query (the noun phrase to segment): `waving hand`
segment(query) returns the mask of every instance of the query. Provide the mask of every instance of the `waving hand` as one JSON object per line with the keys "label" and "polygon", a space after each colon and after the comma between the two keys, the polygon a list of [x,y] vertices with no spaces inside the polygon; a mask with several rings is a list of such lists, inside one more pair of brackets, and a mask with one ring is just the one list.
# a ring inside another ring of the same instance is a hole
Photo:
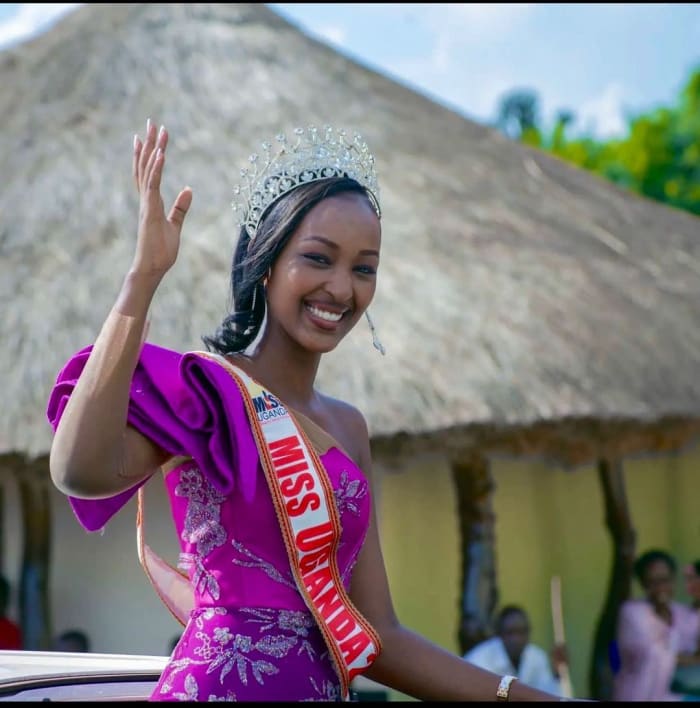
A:
{"label": "waving hand", "polygon": [[134,139],[133,176],[140,198],[139,221],[136,249],[131,271],[151,276],[161,277],[172,267],[177,257],[183,223],[192,200],[192,190],[187,186],[180,191],[166,215],[163,201],[160,190],[168,138],[168,134],[163,125],[157,133],[154,123],[148,120],[144,142],[136,135]]}

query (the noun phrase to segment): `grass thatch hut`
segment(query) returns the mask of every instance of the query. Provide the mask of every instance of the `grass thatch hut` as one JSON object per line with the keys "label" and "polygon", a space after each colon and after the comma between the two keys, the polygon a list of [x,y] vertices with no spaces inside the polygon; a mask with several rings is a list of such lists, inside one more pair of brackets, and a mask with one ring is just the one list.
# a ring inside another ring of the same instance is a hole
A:
{"label": "grass thatch hut", "polygon": [[[461,621],[463,647],[487,630],[496,595],[495,574],[513,580],[502,563],[522,556],[520,529],[500,526],[498,557],[494,552],[493,485],[512,490],[513,506],[496,520],[537,514],[515,490],[527,478],[554,509],[571,503],[572,513],[550,519],[554,533],[577,515],[578,552],[602,526],[603,503],[586,491],[590,506],[578,509],[570,469],[598,465],[619,561],[595,648],[597,680],[617,601],[629,590],[629,558],[635,547],[620,462],[625,458],[684,455],[700,431],[700,223],[696,217],[649,202],[476,124],[310,38],[262,4],[88,4],[73,12],[43,36],[0,53],[1,174],[0,211],[1,376],[5,402],[0,411],[0,461],[6,498],[4,568],[21,586],[21,616],[33,645],[46,645],[49,629],[69,616],[80,622],[70,584],[87,580],[82,553],[94,553],[96,576],[107,552],[129,564],[136,554],[101,539],[82,552],[82,532],[69,522],[64,502],[47,483],[47,456],[52,436],[43,411],[54,376],[67,357],[94,338],[116,294],[133,250],[137,208],[130,172],[133,133],[143,131],[147,117],[167,126],[171,136],[164,194],[189,184],[195,193],[178,262],[156,297],[149,340],[176,348],[202,348],[200,336],[214,330],[226,308],[234,228],[229,203],[239,169],[261,140],[299,125],[330,123],[359,129],[375,152],[380,173],[384,239],[378,291],[372,313],[388,355],[379,357],[362,325],[322,366],[321,387],[360,406],[367,416],[382,481],[380,499],[388,564],[400,607],[421,628],[423,614],[432,616],[426,632],[444,620],[451,644]],[[603,537],[603,550],[586,556],[598,568],[580,620],[579,639],[591,635],[604,596],[610,551]],[[505,459],[542,461],[536,477],[520,472],[512,485],[494,469]],[[416,589],[426,577],[452,584],[423,597]],[[693,483],[685,467],[674,487],[684,500]],[[552,548],[575,584],[581,581],[566,560],[573,550]],[[542,563],[527,577],[547,580],[553,565]],[[92,628],[119,637],[119,619]],[[411,534],[418,538],[404,567],[399,564]],[[448,543],[429,554],[426,538]],[[520,584],[522,596],[543,591]],[[411,577],[413,600],[401,585]],[[111,577],[95,605],[96,618]],[[542,625],[547,613],[531,612]]]}

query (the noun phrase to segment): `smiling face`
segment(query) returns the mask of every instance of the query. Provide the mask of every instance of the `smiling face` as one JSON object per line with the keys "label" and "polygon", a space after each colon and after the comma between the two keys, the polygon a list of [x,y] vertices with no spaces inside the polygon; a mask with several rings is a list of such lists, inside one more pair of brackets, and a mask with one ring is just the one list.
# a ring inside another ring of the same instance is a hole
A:
{"label": "smiling face", "polygon": [[651,562],[647,565],[642,578],[642,585],[649,600],[656,606],[662,607],[667,606],[673,600],[675,575],[674,570],[665,560],[659,559]]}
{"label": "smiling face", "polygon": [[267,339],[286,340],[308,351],[319,353],[331,351],[352,328],[368,307],[375,293],[381,237],[380,221],[366,197],[358,193],[340,193],[325,199],[317,204],[308,212],[274,264],[267,286],[268,320],[266,335]]}

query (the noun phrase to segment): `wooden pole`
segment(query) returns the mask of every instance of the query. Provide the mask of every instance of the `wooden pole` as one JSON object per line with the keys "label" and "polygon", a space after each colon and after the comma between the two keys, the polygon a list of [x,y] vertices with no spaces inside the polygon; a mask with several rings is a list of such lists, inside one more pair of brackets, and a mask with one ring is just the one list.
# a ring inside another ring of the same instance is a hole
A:
{"label": "wooden pole", "polygon": [[488,460],[475,451],[470,454],[464,454],[452,462],[453,478],[457,494],[462,546],[462,572],[460,605],[461,613],[458,636],[461,654],[479,642],[493,635],[492,617],[498,598],[495,556],[495,517],[493,509],[493,495],[495,487]]}
{"label": "wooden pole", "polygon": [[636,545],[636,533],[632,524],[631,515],[627,499],[623,466],[621,460],[602,458],[598,464],[598,474],[602,492],[605,512],[605,522],[612,541],[612,566],[605,603],[595,630],[589,677],[590,697],[600,701],[610,701],[612,696],[613,670],[610,651],[615,635],[618,612],[622,602],[630,596]]}
{"label": "wooden pole", "polygon": [[20,495],[24,539],[20,576],[20,621],[23,637],[23,649],[44,650],[49,649],[51,636],[49,589],[49,568],[51,537],[51,519],[48,480],[49,478],[44,461],[26,465],[16,472]]}
{"label": "wooden pole", "polygon": [[[550,586],[550,597],[555,645],[561,646],[565,646],[565,635],[562,606],[561,593],[561,582],[559,576],[552,576]],[[568,664],[564,661],[559,661],[555,667],[560,679],[560,684],[562,692],[562,696],[566,698],[573,698],[573,692]]]}

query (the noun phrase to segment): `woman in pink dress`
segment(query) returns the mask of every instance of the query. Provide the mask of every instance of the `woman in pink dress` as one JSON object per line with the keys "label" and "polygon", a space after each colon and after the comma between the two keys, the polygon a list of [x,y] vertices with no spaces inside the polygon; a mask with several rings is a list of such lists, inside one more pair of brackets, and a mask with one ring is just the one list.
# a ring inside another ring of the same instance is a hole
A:
{"label": "woman in pink dress", "polygon": [[653,549],[641,555],[634,563],[634,574],[646,594],[643,599],[630,599],[623,603],[619,613],[616,639],[620,662],[620,667],[614,678],[613,701],[668,701],[683,700],[683,695],[671,691],[671,683],[680,656],[694,653],[698,643],[699,631],[698,615],[695,610],[673,599],[676,574],[676,561],[666,551]]}
{"label": "woman in pink dress", "polygon": [[686,565],[683,570],[685,589],[693,608],[700,611],[700,558]]}
{"label": "woman in pink dress", "polygon": [[144,341],[147,315],[156,288],[176,260],[182,227],[192,200],[192,190],[183,188],[166,214],[159,191],[169,133],[148,123],[144,140],[134,137],[133,174],[141,199],[134,259],[114,305],[94,343],[76,353],[62,369],[49,399],[48,418],[56,431],[50,457],[51,479],[69,498],[77,517],[87,530],[99,530],[152,475],[162,472],[181,548],[181,573],[169,573],[143,542],[144,565],[164,601],[184,623],[183,632],[151,700],[346,700],[352,678],[360,674],[422,700],[560,700],[555,696],[473,666],[404,627],[395,616],[381,552],[371,491],[372,479],[368,429],[360,410],[317,391],[314,381],[322,354],[333,350],[366,312],[375,292],[381,241],[379,197],[373,159],[363,140],[332,129],[297,129],[290,142],[283,134],[251,158],[236,194],[240,228],[232,267],[232,312],[213,335],[203,338],[208,351],[175,352]]}

